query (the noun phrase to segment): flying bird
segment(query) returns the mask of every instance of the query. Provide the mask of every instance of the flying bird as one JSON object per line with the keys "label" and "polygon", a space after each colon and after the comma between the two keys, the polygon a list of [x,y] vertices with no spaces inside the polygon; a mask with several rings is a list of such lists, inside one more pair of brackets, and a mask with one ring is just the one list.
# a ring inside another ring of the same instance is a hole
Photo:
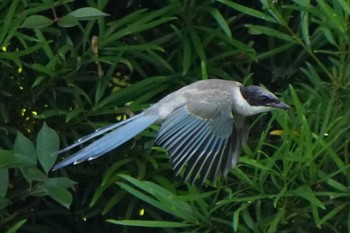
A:
{"label": "flying bird", "polygon": [[199,178],[201,185],[209,176],[213,179],[219,176],[226,176],[229,170],[236,165],[242,150],[242,146],[247,143],[249,129],[245,123],[246,117],[278,108],[283,109],[289,109],[288,105],[279,100],[273,93],[259,86],[243,86],[240,82],[215,79],[208,79],[195,82],[168,95],[141,113],[126,120],[97,130],[93,133],[80,139],[75,143],[58,152],[62,153],[82,144],[98,136],[104,135],[98,139],[71,156],[55,165],[53,171],[71,164],[77,164],[87,160],[91,160],[99,157],[116,148],[147,128],[151,125],[157,123],[161,125],[156,138],[156,143],[168,150],[173,169],[177,176],[184,167],[184,175],[185,181],[193,182]]}

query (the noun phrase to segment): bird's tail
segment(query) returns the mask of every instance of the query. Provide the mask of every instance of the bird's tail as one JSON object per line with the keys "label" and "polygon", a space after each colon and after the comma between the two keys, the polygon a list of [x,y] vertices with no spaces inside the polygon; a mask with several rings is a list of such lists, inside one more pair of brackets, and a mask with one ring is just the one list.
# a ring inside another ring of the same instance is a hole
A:
{"label": "bird's tail", "polygon": [[64,167],[70,164],[77,164],[84,161],[94,159],[103,155],[119,146],[135,136],[157,121],[159,117],[155,114],[148,114],[142,113],[127,120],[98,130],[91,134],[82,138],[76,143],[58,152],[61,153],[71,149],[89,140],[109,131],[111,131],[97,140],[92,143],[54,166],[53,171]]}

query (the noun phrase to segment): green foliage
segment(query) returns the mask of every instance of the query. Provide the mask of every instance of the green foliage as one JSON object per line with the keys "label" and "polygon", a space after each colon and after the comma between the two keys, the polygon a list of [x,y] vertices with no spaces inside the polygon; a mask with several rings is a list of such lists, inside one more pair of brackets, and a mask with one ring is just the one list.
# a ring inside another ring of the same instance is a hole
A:
{"label": "green foliage", "polygon": [[[13,151],[7,150],[0,150],[1,183],[0,192],[0,206],[2,211],[2,215],[6,215],[6,208],[17,202],[22,202],[22,199],[28,199],[31,197],[41,197],[48,196],[67,208],[72,204],[72,194],[66,189],[73,187],[74,182],[66,177],[56,177],[50,178],[47,174],[52,167],[57,157],[52,154],[57,151],[59,146],[58,136],[56,132],[44,123],[43,127],[39,131],[36,140],[37,144],[36,146],[26,137],[22,134],[18,133],[13,146]],[[7,232],[16,232],[27,220],[23,219],[10,228]],[[19,169],[20,174],[16,175],[17,179],[9,179],[11,169]],[[24,210],[32,204],[24,202],[22,206],[18,211]],[[12,220],[11,214],[8,219],[5,218],[2,220],[4,224]],[[42,169],[37,167],[38,160]],[[12,182],[17,183],[14,187]]]}
{"label": "green foliage", "polygon": [[[350,193],[349,150],[350,85],[349,30],[350,4],[343,0],[253,1],[208,0],[172,1],[93,1],[50,0],[38,1],[3,0],[0,9],[0,232],[153,232],[157,231],[174,232],[343,232],[350,231],[349,218]],[[123,119],[140,111],[170,92],[197,79],[204,79],[214,77],[264,85],[283,96],[284,101],[292,106],[292,111],[267,114],[252,122],[251,136],[237,167],[231,170],[228,176],[213,183],[208,181],[201,187],[185,184],[173,174],[164,149],[152,145],[158,126],[152,126],[133,141],[110,153],[114,155],[52,173],[50,171],[57,158],[56,151],[95,129]]]}

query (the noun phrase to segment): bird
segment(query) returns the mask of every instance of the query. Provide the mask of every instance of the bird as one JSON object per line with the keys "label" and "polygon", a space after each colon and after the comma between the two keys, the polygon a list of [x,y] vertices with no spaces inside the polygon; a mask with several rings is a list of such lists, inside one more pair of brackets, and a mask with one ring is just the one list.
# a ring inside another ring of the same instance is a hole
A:
{"label": "bird", "polygon": [[197,179],[201,185],[208,178],[215,179],[220,176],[225,177],[231,168],[235,167],[242,152],[242,147],[247,143],[249,128],[246,123],[247,117],[276,109],[289,109],[289,106],[265,88],[253,85],[244,86],[238,81],[215,79],[197,81],[169,94],[139,114],[120,122],[98,129],[93,133],[81,138],[75,143],[59,151],[58,155],[99,136],[101,137],[54,166],[53,171],[71,164],[76,164],[97,158],[116,148],[129,140],[153,124],[161,124],[156,137],[155,143],[166,149],[169,155],[171,164],[176,176],[181,173],[185,182],[195,183]]}

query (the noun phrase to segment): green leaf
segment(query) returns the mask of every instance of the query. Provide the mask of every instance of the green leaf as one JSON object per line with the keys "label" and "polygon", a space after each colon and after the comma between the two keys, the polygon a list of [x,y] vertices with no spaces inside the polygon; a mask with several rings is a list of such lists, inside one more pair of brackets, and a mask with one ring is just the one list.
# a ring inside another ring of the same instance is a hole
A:
{"label": "green leaf", "polygon": [[77,182],[75,182],[68,178],[64,177],[54,177],[49,179],[44,183],[47,185],[57,187],[64,188],[66,189],[71,187]]}
{"label": "green leaf", "polygon": [[43,127],[40,130],[37,137],[37,149],[38,157],[39,161],[45,172],[47,174],[50,169],[51,169],[55,162],[58,155],[54,153],[58,151],[59,145],[59,138],[56,132],[44,123]]}
{"label": "green leaf", "polygon": [[253,17],[261,19],[265,21],[276,23],[278,23],[274,18],[259,11],[245,6],[239,4],[231,1],[225,0],[218,0],[218,2],[220,2],[246,15],[249,15]]}
{"label": "green leaf", "polygon": [[120,225],[131,226],[147,227],[162,228],[183,228],[193,226],[193,224],[190,224],[182,222],[162,221],[158,221],[138,220],[116,220],[110,219],[106,221],[108,222]]}
{"label": "green leaf", "polygon": [[[189,222],[194,222],[196,213],[195,214],[189,203],[183,201],[176,195],[162,187],[154,183],[145,181],[140,181],[129,176],[120,174],[119,176],[124,179],[131,183],[135,188],[130,185],[120,182],[116,182],[119,186],[133,195],[139,199],[140,199],[159,209],[183,219]],[[145,191],[147,194],[146,196]]]}
{"label": "green leaf", "polygon": [[6,233],[14,233],[18,232],[18,231],[27,221],[27,219],[24,219],[18,222],[8,230],[7,229]]}
{"label": "green leaf", "polygon": [[14,144],[14,152],[20,154],[27,156],[28,158],[32,160],[36,163],[37,161],[37,152],[35,147],[33,143],[26,137],[21,133],[18,133]]}
{"label": "green leaf", "polygon": [[218,9],[211,7],[209,10],[209,12],[214,18],[217,22],[226,35],[230,38],[232,38],[232,34],[230,28],[225,19],[222,15]]}
{"label": "green leaf", "polygon": [[55,21],[47,17],[40,15],[32,15],[27,17],[20,27],[23,28],[35,28],[39,29],[40,28],[44,28],[49,26],[53,24],[54,22]]}
{"label": "green leaf", "polygon": [[[53,76],[55,75],[55,71],[52,69],[50,69],[50,68],[37,63],[33,63],[35,64],[32,64],[31,68],[34,70],[42,73],[52,77]],[[38,77],[37,79],[39,79]]]}
{"label": "green leaf", "polygon": [[188,73],[191,63],[192,52],[191,43],[188,37],[186,37],[182,39],[182,40],[184,44],[183,45],[182,68],[182,75],[184,76]]}
{"label": "green leaf", "polygon": [[348,1],[342,0],[335,0],[337,1],[340,6],[341,4],[342,9],[346,12],[346,14],[350,15],[350,6]]}
{"label": "green leaf", "polygon": [[207,64],[206,62],[202,60],[201,63],[201,77],[203,80],[208,79]]}
{"label": "green leaf", "polygon": [[326,208],[322,202],[315,196],[312,190],[309,186],[304,186],[294,191],[292,191],[293,195],[297,196],[301,198],[303,198],[307,200],[311,203],[322,209],[326,209]]}
{"label": "green leaf", "polygon": [[296,41],[293,37],[288,34],[282,32],[271,28],[270,27],[254,25],[247,25],[248,29],[249,27],[249,32],[254,35],[256,35],[265,34],[265,35],[274,37],[290,42],[296,43]]}
{"label": "green leaf", "polygon": [[4,209],[10,204],[10,200],[6,198],[0,196],[0,210]]}
{"label": "green leaf", "polygon": [[278,226],[283,220],[283,216],[284,218],[286,214],[286,210],[284,209],[280,209],[282,210],[279,210],[277,214],[273,217],[273,221],[271,223],[268,229],[267,233],[273,233],[278,232]]}
{"label": "green leaf", "polygon": [[205,52],[203,44],[200,38],[197,33],[196,33],[194,28],[190,28],[192,29],[189,29],[189,34],[192,41],[192,43],[198,55],[203,62],[207,63],[206,53]]}
{"label": "green leaf", "polygon": [[317,0],[322,15],[320,15],[325,22],[326,22],[329,29],[334,29],[332,28],[339,30],[339,32],[344,33],[346,33],[347,28],[346,27],[347,23],[346,25],[343,20],[333,7],[329,6],[325,0]]}
{"label": "green leaf", "polygon": [[35,167],[22,167],[21,170],[22,173],[25,178],[28,182],[29,183],[34,182],[32,181],[37,181],[42,182],[47,180],[48,178],[42,171]]}
{"label": "green leaf", "polygon": [[0,197],[5,197],[8,189],[9,180],[9,176],[8,169],[3,168],[1,169],[0,170]]}
{"label": "green leaf", "polygon": [[66,28],[75,26],[79,24],[79,22],[77,18],[71,15],[67,15],[63,17],[58,20],[58,22],[57,22],[60,27],[62,27]]}
{"label": "green leaf", "polygon": [[43,187],[42,187],[47,193],[50,197],[62,205],[67,208],[69,208],[71,204],[73,199],[71,193],[67,190],[64,188],[59,187],[55,186],[52,186],[49,184],[44,183]]}
{"label": "green leaf", "polygon": [[32,160],[28,158],[28,157],[21,154],[18,154],[11,151],[5,150],[0,149],[0,168],[9,168],[20,167],[22,166],[27,167],[36,166],[36,163]]}
{"label": "green leaf", "polygon": [[4,9],[3,6],[6,6],[5,1],[1,1],[0,8],[4,10],[2,10],[1,22],[0,33],[0,43],[2,46],[7,44],[8,43],[12,40],[12,36],[8,36],[17,33],[18,28],[13,26],[14,17],[17,13],[17,9],[20,4],[21,6],[21,4],[20,0],[12,0],[14,1],[6,2],[6,3],[12,3],[10,4],[12,5],[8,4],[6,8]]}
{"label": "green leaf", "polygon": [[[342,210],[346,210],[346,212],[349,212],[349,204],[347,201],[346,203],[338,204],[340,205],[335,205],[333,209],[327,212],[327,214],[320,219],[318,227],[321,227],[321,225],[328,221],[331,223],[335,220],[334,219],[332,220],[333,217],[337,215],[339,216],[339,214]],[[329,221],[330,220],[332,221]]]}
{"label": "green leaf", "polygon": [[77,19],[80,20],[89,20],[96,19],[96,18],[108,16],[109,15],[95,8],[89,7],[83,7],[85,8],[81,8],[69,13],[67,16],[72,16]]}
{"label": "green leaf", "polygon": [[[128,194],[122,190],[118,190],[120,191],[115,192],[112,197],[108,200],[104,206],[102,213],[103,215],[107,213],[116,205]],[[92,206],[91,204],[90,207]]]}

